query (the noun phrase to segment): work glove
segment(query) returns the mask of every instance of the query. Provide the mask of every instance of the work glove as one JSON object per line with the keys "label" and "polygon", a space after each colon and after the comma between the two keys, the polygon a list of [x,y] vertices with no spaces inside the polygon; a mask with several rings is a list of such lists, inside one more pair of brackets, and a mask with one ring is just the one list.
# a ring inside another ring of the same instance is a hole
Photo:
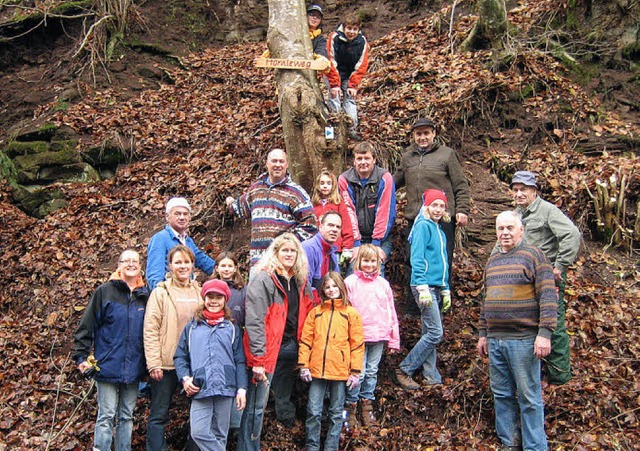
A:
{"label": "work glove", "polygon": [[324,65],[324,69],[318,71],[319,76],[320,75],[328,75],[330,71],[331,64],[329,60],[325,57],[321,55],[315,54],[313,54],[313,56],[314,60],[318,60],[322,62]]}
{"label": "work glove", "polygon": [[358,375],[351,374],[353,375],[350,375],[346,383],[347,388],[349,389],[353,389],[357,388],[360,384],[360,379]]}
{"label": "work glove", "polygon": [[350,261],[352,257],[352,252],[350,249],[346,249],[342,251],[339,261],[339,265],[342,266],[350,263]]}
{"label": "work glove", "polygon": [[302,368],[300,371],[300,376],[301,380],[308,383],[312,381],[312,377],[309,369],[307,368]]}
{"label": "work glove", "polygon": [[432,295],[428,285],[419,285],[415,288],[419,292],[418,305],[425,307],[431,305],[433,301]]}
{"label": "work glove", "polygon": [[442,290],[441,292],[442,304],[442,313],[446,313],[450,310],[451,306],[451,297],[450,290]]}

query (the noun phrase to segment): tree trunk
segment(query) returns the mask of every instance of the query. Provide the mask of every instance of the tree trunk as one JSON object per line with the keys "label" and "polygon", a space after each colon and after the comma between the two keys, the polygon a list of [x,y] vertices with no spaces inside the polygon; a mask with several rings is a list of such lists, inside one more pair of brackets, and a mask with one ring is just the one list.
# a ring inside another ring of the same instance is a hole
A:
{"label": "tree trunk", "polygon": [[[328,112],[319,87],[316,71],[306,70],[290,70],[276,69],[276,79],[279,96],[279,105],[286,149],[288,156],[290,170],[294,179],[310,192],[316,176],[324,166],[337,173],[342,170],[343,163],[342,152],[337,150],[340,143],[346,147],[346,137],[340,135],[338,140],[329,141],[325,140],[325,128],[328,124]],[[312,48],[309,36],[306,15],[305,0],[268,0],[269,10],[269,26],[267,41],[271,58],[301,59],[312,60]]]}
{"label": "tree trunk", "polygon": [[506,7],[505,0],[478,0],[478,19],[476,24],[470,34],[461,45],[461,50],[465,51],[482,49],[495,48],[499,49],[503,47],[503,40],[506,36],[509,29],[509,23],[506,16]]}

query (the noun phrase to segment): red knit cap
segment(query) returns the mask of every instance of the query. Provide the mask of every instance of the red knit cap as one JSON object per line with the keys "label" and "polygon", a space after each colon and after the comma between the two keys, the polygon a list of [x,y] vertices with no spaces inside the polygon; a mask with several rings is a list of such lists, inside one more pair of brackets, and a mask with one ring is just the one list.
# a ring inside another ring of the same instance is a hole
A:
{"label": "red knit cap", "polygon": [[423,194],[423,205],[428,206],[436,200],[442,200],[447,206],[447,201],[446,194],[442,191],[434,189],[427,189]]}
{"label": "red knit cap", "polygon": [[225,296],[225,303],[228,302],[231,295],[231,292],[226,282],[217,279],[213,279],[204,283],[201,289],[201,295],[203,299],[210,293],[216,293]]}

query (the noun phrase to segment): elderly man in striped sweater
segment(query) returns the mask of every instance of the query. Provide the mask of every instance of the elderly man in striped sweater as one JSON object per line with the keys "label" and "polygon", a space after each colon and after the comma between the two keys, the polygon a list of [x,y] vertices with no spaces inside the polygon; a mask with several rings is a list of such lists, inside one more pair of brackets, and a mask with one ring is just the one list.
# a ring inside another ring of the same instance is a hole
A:
{"label": "elderly man in striped sweater", "polygon": [[495,221],[499,248],[488,260],[485,270],[485,291],[480,313],[477,350],[481,357],[489,357],[491,390],[494,396],[496,431],[504,449],[547,450],[547,442],[544,426],[544,414],[540,370],[540,360],[551,352],[551,336],[557,321],[557,297],[552,266],[540,249],[526,244],[523,240],[524,228],[520,216],[511,210],[500,214]]}

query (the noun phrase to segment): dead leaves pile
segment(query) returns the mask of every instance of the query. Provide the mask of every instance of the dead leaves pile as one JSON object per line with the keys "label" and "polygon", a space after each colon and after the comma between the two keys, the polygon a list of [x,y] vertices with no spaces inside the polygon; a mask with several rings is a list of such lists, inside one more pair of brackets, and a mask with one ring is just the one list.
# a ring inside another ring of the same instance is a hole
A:
{"label": "dead leaves pile", "polygon": [[[82,145],[99,144],[115,132],[135,143],[137,160],[121,168],[114,179],[90,185],[61,185],[70,205],[40,221],[29,218],[11,204],[10,188],[0,184],[1,248],[5,267],[1,274],[0,357],[3,361],[0,414],[0,443],[12,448],[82,449],[90,445],[95,414],[95,394],[85,395],[90,383],[81,380],[70,357],[73,331],[92,290],[109,276],[119,252],[129,246],[144,252],[149,237],[162,225],[165,199],[178,194],[188,197],[195,208],[192,234],[212,256],[234,237],[223,205],[225,196],[239,194],[261,171],[265,151],[282,144],[273,73],[252,68],[252,58],[261,53],[265,45],[251,44],[208,51],[188,57],[189,71],[171,70],[174,83],[121,102],[116,88],[95,93],[86,86],[87,99],[65,111],[55,113],[55,120],[86,135]],[[497,71],[496,56],[490,52],[452,54],[450,36],[458,43],[473,25],[473,18],[462,18],[451,29],[437,26],[436,15],[373,42],[371,71],[361,87],[361,133],[394,155],[408,143],[407,131],[417,116],[429,114],[441,125],[440,133],[461,151],[461,159],[474,157],[469,149],[485,148],[487,165],[504,180],[516,169],[536,169],[549,184],[545,194],[575,215],[588,210],[580,184],[592,184],[596,171],[607,173],[620,164],[637,174],[638,160],[580,154],[575,148],[605,138],[638,137],[638,128],[624,123],[568,79],[552,56],[535,48],[521,47],[508,66]],[[598,279],[618,263],[595,251],[584,254],[572,273],[567,294],[568,327],[572,334],[574,381],[569,386],[545,389],[548,438],[555,449],[632,449],[640,436],[637,417],[640,383],[636,375],[639,370],[637,276],[627,265],[619,267],[626,277]],[[458,261],[456,301],[452,314],[445,317],[446,336],[438,352],[444,385],[407,393],[392,384],[390,375],[401,359],[420,336],[418,320],[402,320],[402,356],[386,356],[380,372],[378,398],[380,426],[373,431],[360,431],[344,438],[343,446],[350,449],[487,449],[496,445],[487,363],[475,356],[477,304],[484,262],[466,255]],[[509,18],[527,33],[536,33],[558,2],[529,1],[513,12]],[[280,429],[269,412],[263,445],[290,450],[304,445],[303,427],[290,434]],[[142,449],[147,402],[138,403],[134,447]],[[184,441],[185,409],[171,422],[170,439],[174,446]],[[448,18],[449,8],[438,14]]]}

